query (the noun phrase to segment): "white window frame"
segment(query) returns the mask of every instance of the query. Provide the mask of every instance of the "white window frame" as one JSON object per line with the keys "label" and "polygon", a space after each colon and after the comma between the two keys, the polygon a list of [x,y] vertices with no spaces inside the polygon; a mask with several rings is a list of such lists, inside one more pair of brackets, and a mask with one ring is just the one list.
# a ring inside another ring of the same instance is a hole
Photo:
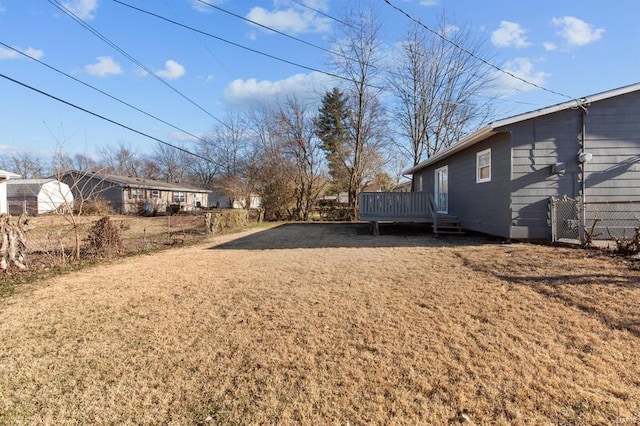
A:
{"label": "white window frame", "polygon": [[[491,166],[491,148],[481,151],[476,154],[476,182],[481,183],[490,182],[492,173]],[[481,175],[481,170],[488,167],[488,177],[482,178]],[[481,165],[480,161],[483,156],[488,156],[488,164]]]}
{"label": "white window frame", "polygon": [[144,190],[140,188],[131,188],[131,193],[130,198],[134,200],[140,200],[144,199]]}
{"label": "white window frame", "polygon": [[151,190],[151,198],[155,200],[159,199],[160,197],[160,191],[158,190]]}
{"label": "white window frame", "polygon": [[186,203],[186,198],[187,200],[186,193],[187,192],[181,191],[174,191],[172,197],[172,202],[175,203]]}
{"label": "white window frame", "polygon": [[[437,212],[447,214],[449,205],[449,191],[448,164],[439,168],[434,171],[434,196],[436,204]],[[443,174],[446,178],[443,186],[440,178]]]}

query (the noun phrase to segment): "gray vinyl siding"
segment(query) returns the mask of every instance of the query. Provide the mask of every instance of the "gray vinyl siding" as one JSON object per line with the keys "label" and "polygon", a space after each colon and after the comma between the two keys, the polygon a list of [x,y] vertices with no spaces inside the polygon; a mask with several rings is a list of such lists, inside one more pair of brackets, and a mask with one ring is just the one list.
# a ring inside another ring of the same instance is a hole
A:
{"label": "gray vinyl siding", "polygon": [[113,211],[119,213],[123,213],[124,207],[123,190],[121,187],[97,178],[82,176],[78,176],[64,175],[61,180],[66,183],[70,187],[76,202],[100,199],[107,201]]}
{"label": "gray vinyl siding", "polygon": [[640,201],[640,93],[636,92],[597,102],[588,107],[589,112],[586,116],[586,151],[593,154],[593,159],[585,165],[586,181],[586,201]]}
{"label": "gray vinyl siding", "polygon": [[[586,151],[594,157],[583,166],[578,160],[581,146],[583,110],[570,108],[514,123],[494,130],[500,132],[479,143],[474,144],[416,172],[416,176],[423,176],[423,191],[434,192],[434,170],[445,165],[449,166],[449,213],[458,216],[463,228],[514,239],[547,239],[551,236],[548,218],[550,196],[580,197],[582,193],[582,166],[585,172],[586,202],[640,201],[640,90],[587,104],[588,112],[584,115]],[[492,148],[492,181],[486,184],[477,184],[475,180],[475,165],[476,153],[488,148]],[[552,173],[552,166],[563,162],[565,173],[559,174]],[[637,204],[629,204],[616,209],[637,209]]]}
{"label": "gray vinyl siding", "polygon": [[[423,180],[423,191],[434,193],[435,187],[434,179],[435,170],[444,166],[448,167],[449,213],[458,217],[463,228],[469,230],[481,232],[492,235],[507,237],[509,230],[509,207],[510,153],[510,134],[505,133],[494,136],[470,148],[455,154],[420,171],[415,176]],[[491,148],[491,182],[476,183],[476,153]]]}
{"label": "gray vinyl siding", "polygon": [[[536,118],[514,124],[507,129],[512,132],[512,146],[511,151],[513,166],[511,171],[510,206],[510,226],[509,237],[517,239],[549,239],[550,231],[548,222],[549,196],[561,197],[565,195],[572,197],[579,195],[580,186],[579,181],[580,169],[577,157],[580,147],[579,134],[581,130],[580,112],[576,110],[567,110]],[[552,173],[552,166],[558,163],[564,163],[565,173],[561,175]]]}

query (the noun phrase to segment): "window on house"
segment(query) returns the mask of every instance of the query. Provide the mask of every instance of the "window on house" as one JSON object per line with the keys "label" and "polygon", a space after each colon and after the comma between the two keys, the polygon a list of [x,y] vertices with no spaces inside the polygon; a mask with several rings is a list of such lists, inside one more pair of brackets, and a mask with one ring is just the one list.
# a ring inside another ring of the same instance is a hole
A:
{"label": "window on house", "polygon": [[173,203],[182,203],[186,202],[186,193],[184,192],[173,192],[173,196],[172,199]]}
{"label": "window on house", "polygon": [[144,198],[143,190],[139,188],[131,188],[131,199],[138,200],[140,200]]}
{"label": "window on house", "polygon": [[491,149],[487,149],[476,154],[476,171],[477,183],[487,182],[491,181]]}
{"label": "window on house", "polygon": [[151,193],[151,198],[155,200],[159,199],[160,197],[160,191],[158,190],[152,190]]}

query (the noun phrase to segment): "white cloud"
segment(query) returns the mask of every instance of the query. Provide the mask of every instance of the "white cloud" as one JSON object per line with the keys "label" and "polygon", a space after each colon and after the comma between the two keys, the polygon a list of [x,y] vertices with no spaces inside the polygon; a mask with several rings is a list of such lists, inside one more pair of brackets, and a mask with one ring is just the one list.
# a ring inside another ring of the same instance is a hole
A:
{"label": "white cloud", "polygon": [[0,3],[0,13],[2,13],[6,12],[6,8],[1,4],[3,3]]}
{"label": "white cloud", "polygon": [[[190,135],[182,132],[177,131],[173,131],[168,134],[168,136],[172,139],[176,141],[185,142],[193,142],[199,140],[193,136]],[[205,135],[191,132],[199,138],[201,138],[205,137]]]}
{"label": "white cloud", "polygon": [[200,1],[196,0],[192,0],[192,8],[200,12],[207,13],[214,11],[215,10],[206,4],[217,5],[224,3],[225,0],[204,0]]}
{"label": "white cloud", "polygon": [[493,44],[498,47],[507,47],[514,46],[518,48],[523,48],[529,46],[530,43],[526,41],[526,31],[517,23],[506,21],[501,21],[500,27],[493,32],[491,38]]}
{"label": "white cloud", "polygon": [[165,62],[165,68],[156,72],[157,76],[164,78],[168,80],[174,80],[178,79],[183,76],[186,72],[185,67],[177,62],[170,59]]}
{"label": "white cloud", "polygon": [[238,107],[249,107],[258,104],[268,104],[279,100],[283,100],[291,96],[295,96],[301,99],[312,98],[318,98],[317,93],[326,91],[330,85],[331,81],[329,77],[316,71],[308,74],[297,74],[283,80],[275,81],[250,79],[246,80],[240,79],[235,80],[230,83],[225,90],[224,95],[224,100],[229,106]]}
{"label": "white cloud", "polygon": [[87,73],[94,76],[103,77],[109,75],[117,75],[122,73],[122,70],[119,64],[112,59],[111,57],[107,56],[101,56],[97,58],[97,62],[94,64],[87,65],[83,68]]}
{"label": "white cloud", "polygon": [[601,39],[602,35],[604,34],[605,30],[601,28],[594,28],[594,26],[583,21],[575,17],[569,16],[558,18],[553,18],[551,23],[555,26],[560,28],[558,34],[571,45],[580,46],[586,45]]}
{"label": "white cloud", "polygon": [[84,20],[92,20],[95,16],[95,12],[98,6],[98,0],[72,0],[68,1],[62,2],[62,6],[63,6],[74,14],[80,18]]}
{"label": "white cloud", "polygon": [[[283,32],[291,34],[312,33],[320,33],[329,31],[331,27],[331,23],[330,19],[320,15],[312,10],[307,8],[303,8],[295,4],[291,7],[282,9],[268,10],[261,7],[253,7],[245,17],[248,19]],[[326,9],[324,1],[315,1],[311,7],[318,10]],[[276,8],[279,2],[275,0]]]}
{"label": "white cloud", "polygon": [[[20,59],[24,57],[19,53],[7,48],[0,47],[0,59]],[[16,47],[16,49],[29,56],[35,59],[40,59],[44,54],[42,50],[36,49],[29,47],[25,49],[21,49]]]}
{"label": "white cloud", "polygon": [[557,49],[557,45],[555,43],[551,42],[545,42],[544,41],[543,46],[546,51],[553,51]]}
{"label": "white cloud", "polygon": [[[522,58],[516,58],[505,63],[502,67],[504,70],[522,79],[540,86],[544,86],[546,83],[546,79],[552,75],[543,71],[538,71],[534,69],[535,67],[530,58],[520,57]],[[498,77],[499,86],[507,90],[517,90],[526,92],[534,89],[535,87],[522,81],[502,73],[500,73]]]}
{"label": "white cloud", "polygon": [[422,6],[429,7],[433,6],[437,6],[439,3],[439,1],[437,0],[420,0],[419,3]]}

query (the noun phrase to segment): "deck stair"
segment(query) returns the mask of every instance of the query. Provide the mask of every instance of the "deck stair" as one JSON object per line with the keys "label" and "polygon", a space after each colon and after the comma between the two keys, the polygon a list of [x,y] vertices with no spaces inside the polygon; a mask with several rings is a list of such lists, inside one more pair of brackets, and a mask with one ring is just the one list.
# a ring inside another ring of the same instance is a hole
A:
{"label": "deck stair", "polygon": [[429,204],[429,208],[432,218],[432,226],[434,234],[438,235],[443,234],[463,234],[459,219],[455,216],[445,213],[438,212],[436,202],[433,194],[429,194],[428,202]]}
{"label": "deck stair", "polygon": [[435,217],[432,225],[434,234],[438,235],[441,234],[453,234],[460,235],[464,234],[461,227],[459,219],[455,216],[447,214],[438,213]]}

